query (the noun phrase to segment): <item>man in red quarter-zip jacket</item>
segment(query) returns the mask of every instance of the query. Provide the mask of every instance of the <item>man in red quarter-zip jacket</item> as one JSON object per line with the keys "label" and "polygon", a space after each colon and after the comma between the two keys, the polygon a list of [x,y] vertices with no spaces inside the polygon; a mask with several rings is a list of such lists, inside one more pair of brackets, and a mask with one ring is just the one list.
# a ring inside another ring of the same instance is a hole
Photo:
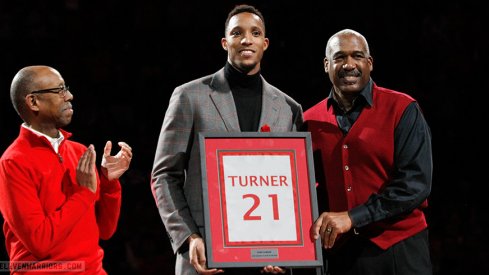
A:
{"label": "man in red quarter-zip jacket", "polygon": [[323,189],[327,199],[318,202],[326,209],[311,228],[312,238],[321,238],[325,250],[329,275],[360,274],[393,275],[432,275],[427,226],[423,210],[427,205],[427,198],[431,192],[432,168],[431,137],[429,128],[416,101],[409,95],[377,86],[369,76],[374,66],[365,37],[356,31],[345,29],[333,35],[327,42],[324,68],[334,86],[328,97],[309,109],[304,114],[305,125],[311,133],[318,169],[324,176],[318,186]]}
{"label": "man in red quarter-zip jacket", "polygon": [[11,87],[11,97],[14,107],[24,122],[21,126],[19,135],[3,154],[0,163],[0,209],[5,221],[3,227],[7,250],[10,259],[9,268],[12,274],[22,273],[45,274],[73,274],[77,272],[85,274],[107,274],[102,266],[103,252],[98,240],[111,238],[116,229],[120,211],[121,199],[121,188],[119,177],[128,169],[132,156],[131,148],[124,142],[117,143],[122,149],[114,156],[110,155],[112,144],[109,140],[105,145],[100,173],[95,169],[96,154],[93,144],[87,147],[79,143],[69,140],[72,134],[60,129],[70,123],[73,115],[72,103],[73,95],[57,70],[47,66],[30,66],[22,69],[15,75]]}

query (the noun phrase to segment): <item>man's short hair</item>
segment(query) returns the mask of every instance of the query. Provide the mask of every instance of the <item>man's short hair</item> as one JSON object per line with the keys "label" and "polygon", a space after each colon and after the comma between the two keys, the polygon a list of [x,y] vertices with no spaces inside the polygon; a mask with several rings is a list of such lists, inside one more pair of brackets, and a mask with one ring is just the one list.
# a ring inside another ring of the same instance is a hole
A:
{"label": "man's short hair", "polygon": [[260,18],[263,24],[264,30],[262,31],[265,31],[265,22],[264,18],[262,14],[258,9],[253,6],[244,4],[242,4],[234,7],[229,13],[227,18],[225,22],[225,33],[226,35],[226,30],[229,24],[230,19],[235,15],[246,12],[255,14],[256,15]]}

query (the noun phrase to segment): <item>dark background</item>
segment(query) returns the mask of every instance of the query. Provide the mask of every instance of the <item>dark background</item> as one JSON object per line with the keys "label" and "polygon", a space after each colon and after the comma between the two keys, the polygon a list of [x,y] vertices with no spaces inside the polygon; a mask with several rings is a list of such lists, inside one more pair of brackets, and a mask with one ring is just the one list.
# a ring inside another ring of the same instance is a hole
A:
{"label": "dark background", "polygon": [[[0,2],[0,153],[17,137],[21,121],[10,104],[9,91],[12,78],[19,69],[27,65],[48,64],[59,70],[74,95],[74,119],[66,129],[74,133],[73,139],[86,144],[93,143],[100,155],[106,140],[128,142],[133,148],[134,156],[131,168],[123,177],[123,203],[118,230],[111,240],[101,242],[106,252],[104,266],[110,274],[161,274],[173,271],[174,258],[150,190],[150,173],[161,124],[174,86],[214,72],[224,65],[227,56],[220,43],[227,14],[234,5],[245,1],[188,1],[180,0],[150,1],[16,0]],[[487,213],[484,219],[482,209],[487,190],[487,138],[485,134],[489,113],[487,109],[489,35],[484,26],[489,15],[486,8],[470,1],[378,1],[374,3],[349,1],[296,1],[264,0],[246,2],[259,8],[264,13],[270,46],[262,63],[262,74],[268,81],[293,97],[306,109],[325,97],[331,86],[323,70],[324,49],[328,38],[339,29],[352,28],[364,34],[369,43],[374,62],[372,77],[378,85],[408,93],[419,101],[432,130],[435,170],[430,205],[426,212],[429,224],[435,274],[488,274]],[[0,260],[8,260],[3,248],[0,252]]]}

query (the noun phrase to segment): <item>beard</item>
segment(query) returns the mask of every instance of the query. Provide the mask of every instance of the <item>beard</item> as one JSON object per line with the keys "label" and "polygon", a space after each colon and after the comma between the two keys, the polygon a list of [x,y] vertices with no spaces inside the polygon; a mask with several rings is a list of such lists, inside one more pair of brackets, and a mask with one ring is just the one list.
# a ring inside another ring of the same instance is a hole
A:
{"label": "beard", "polygon": [[246,61],[244,62],[232,63],[233,67],[242,73],[247,74],[251,71],[255,69],[257,67],[257,63],[255,62],[246,62]]}

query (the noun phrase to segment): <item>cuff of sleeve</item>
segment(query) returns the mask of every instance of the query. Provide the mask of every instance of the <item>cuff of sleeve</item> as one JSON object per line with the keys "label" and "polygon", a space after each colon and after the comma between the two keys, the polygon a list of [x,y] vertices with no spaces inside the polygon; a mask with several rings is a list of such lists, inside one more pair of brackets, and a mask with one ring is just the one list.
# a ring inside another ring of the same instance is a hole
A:
{"label": "cuff of sleeve", "polygon": [[196,237],[202,238],[199,233],[192,233],[192,234],[188,236],[180,246],[178,249],[178,252],[182,254],[188,251],[189,249],[189,238],[191,238],[193,234],[195,238]]}
{"label": "cuff of sleeve", "polygon": [[179,252],[177,253],[183,254],[189,251],[189,244],[186,240],[185,243],[184,241],[180,247],[179,247],[177,251]]}
{"label": "cuff of sleeve", "polygon": [[349,211],[348,213],[352,221],[352,227],[362,227],[370,223],[372,219],[370,213],[365,205],[360,205],[350,210]]}
{"label": "cuff of sleeve", "polygon": [[103,193],[116,193],[121,191],[121,187],[120,182],[117,178],[117,180],[108,180],[104,175],[100,176],[100,191]]}

